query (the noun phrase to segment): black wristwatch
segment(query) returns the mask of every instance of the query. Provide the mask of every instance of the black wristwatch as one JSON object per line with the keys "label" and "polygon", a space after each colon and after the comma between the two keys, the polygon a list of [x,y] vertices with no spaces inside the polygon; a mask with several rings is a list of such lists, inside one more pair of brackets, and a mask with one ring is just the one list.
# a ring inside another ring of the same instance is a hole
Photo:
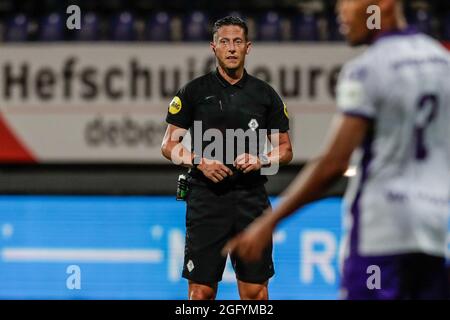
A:
{"label": "black wristwatch", "polygon": [[266,168],[264,167],[269,167],[271,163],[269,158],[264,154],[260,154],[258,158],[259,158],[261,165],[261,167]]}
{"label": "black wristwatch", "polygon": [[194,157],[192,159],[192,164],[194,168],[197,168],[200,163],[201,163],[202,157],[198,155],[194,155]]}

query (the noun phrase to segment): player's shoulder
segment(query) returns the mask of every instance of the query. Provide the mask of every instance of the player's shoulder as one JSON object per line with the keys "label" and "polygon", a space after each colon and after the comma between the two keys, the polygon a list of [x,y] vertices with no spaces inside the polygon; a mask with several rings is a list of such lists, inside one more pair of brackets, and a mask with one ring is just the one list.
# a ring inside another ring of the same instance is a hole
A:
{"label": "player's shoulder", "polygon": [[269,96],[278,95],[278,94],[274,88],[267,82],[252,75],[248,74],[247,75],[248,79],[247,80],[250,85],[255,92]]}
{"label": "player's shoulder", "polygon": [[379,62],[376,54],[369,48],[367,50],[350,60],[344,64],[340,76],[341,80],[343,79],[356,80],[361,80],[365,79],[370,76],[375,76],[377,69],[377,65],[379,68]]}
{"label": "player's shoulder", "polygon": [[211,80],[212,73],[211,72],[197,77],[187,82],[180,90],[185,91],[194,91],[202,88],[210,82]]}
{"label": "player's shoulder", "polygon": [[404,35],[400,35],[393,37],[386,37],[380,41],[376,41],[375,44],[369,47],[366,53],[368,55],[365,57],[371,60],[376,60],[378,64],[384,65],[382,64],[388,65],[393,61],[397,61],[398,59],[409,58],[409,59],[413,58],[420,59],[427,55],[440,56],[443,58],[449,58],[449,53],[439,41],[428,35],[411,29],[411,32]]}
{"label": "player's shoulder", "polygon": [[441,42],[434,38],[428,35],[421,33],[418,36],[424,44],[423,47],[431,51],[436,51],[434,52],[439,53],[448,58],[450,58],[450,54],[448,50],[443,46]]}
{"label": "player's shoulder", "polygon": [[248,77],[247,81],[252,84],[260,87],[266,89],[272,89],[272,88],[269,83],[256,77],[252,75],[247,73],[247,77]]}

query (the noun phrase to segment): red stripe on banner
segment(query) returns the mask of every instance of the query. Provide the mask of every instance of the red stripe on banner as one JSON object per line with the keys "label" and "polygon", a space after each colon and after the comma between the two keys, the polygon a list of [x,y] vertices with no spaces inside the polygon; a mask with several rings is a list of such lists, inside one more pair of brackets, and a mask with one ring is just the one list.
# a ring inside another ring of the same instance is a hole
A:
{"label": "red stripe on banner", "polygon": [[1,115],[0,116],[0,162],[8,163],[15,162],[20,162],[35,163],[36,161],[31,153],[19,140],[13,133]]}

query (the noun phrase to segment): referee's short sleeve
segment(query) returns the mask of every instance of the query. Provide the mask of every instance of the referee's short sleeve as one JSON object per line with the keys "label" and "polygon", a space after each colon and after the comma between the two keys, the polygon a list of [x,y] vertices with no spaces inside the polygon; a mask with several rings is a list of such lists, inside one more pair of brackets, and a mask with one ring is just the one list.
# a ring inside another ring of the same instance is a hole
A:
{"label": "referee's short sleeve", "polygon": [[193,107],[191,102],[189,98],[189,94],[185,85],[184,87],[179,90],[169,104],[166,118],[166,122],[181,128],[188,129],[192,125],[193,117]]}
{"label": "referee's short sleeve", "polygon": [[377,85],[374,72],[367,64],[358,62],[359,63],[350,63],[344,67],[340,74],[337,86],[337,107],[339,111],[345,114],[370,119],[374,119],[376,114],[376,87]]}
{"label": "referee's short sleeve", "polygon": [[287,132],[289,129],[289,117],[286,105],[278,94],[274,89],[270,87],[270,101],[271,101],[269,110],[267,126],[268,129],[276,129],[282,132]]}

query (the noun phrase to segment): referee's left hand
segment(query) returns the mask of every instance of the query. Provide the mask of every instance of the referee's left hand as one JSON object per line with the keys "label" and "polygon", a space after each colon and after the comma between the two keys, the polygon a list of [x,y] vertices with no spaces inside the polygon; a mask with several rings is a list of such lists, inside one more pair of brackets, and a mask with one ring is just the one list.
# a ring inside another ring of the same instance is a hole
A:
{"label": "referee's left hand", "polygon": [[233,164],[237,169],[243,171],[243,173],[247,173],[252,171],[256,171],[260,169],[261,169],[261,164],[260,159],[256,156],[251,154],[245,153],[242,154],[238,156],[237,156]]}
{"label": "referee's left hand", "polygon": [[222,255],[227,257],[227,254],[236,254],[245,261],[252,262],[260,260],[264,250],[270,243],[275,226],[274,222],[272,220],[272,215],[267,213],[259,217],[242,232],[229,241],[222,250]]}

